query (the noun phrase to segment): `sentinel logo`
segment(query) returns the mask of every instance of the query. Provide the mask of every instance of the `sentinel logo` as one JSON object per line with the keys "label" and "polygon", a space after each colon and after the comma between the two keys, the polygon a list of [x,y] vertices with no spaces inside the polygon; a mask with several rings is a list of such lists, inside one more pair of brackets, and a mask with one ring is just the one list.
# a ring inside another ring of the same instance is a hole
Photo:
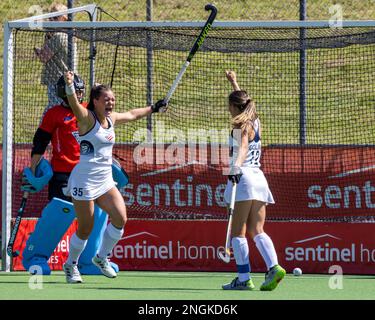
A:
{"label": "sentinel logo", "polygon": [[120,240],[124,240],[140,236],[144,235],[148,235],[149,236],[158,238],[158,236],[148,232],[139,232],[141,233],[131,234],[133,235],[128,235],[120,239]]}
{"label": "sentinel logo", "polygon": [[[339,238],[330,234],[324,234],[296,241],[293,243],[297,246],[290,246],[285,248],[286,261],[309,261],[316,262],[314,261],[323,262],[355,262],[356,258],[356,246],[353,242],[350,247],[346,247],[340,248],[333,246],[328,242],[328,239],[332,239],[340,241],[343,240]],[[309,243],[320,239],[324,239],[324,243],[313,246],[309,246],[308,242]]]}
{"label": "sentinel logo", "polygon": [[[181,241],[166,240],[163,244],[158,243],[154,245],[150,243],[151,238],[159,238],[159,236],[145,231],[134,234],[127,235],[120,240],[125,240],[125,241],[116,245],[113,250],[111,256],[120,259],[155,259],[166,260],[171,259],[184,260],[219,259],[217,254],[225,249],[221,246],[217,247],[209,245],[186,245]],[[139,237],[143,238],[139,242],[138,238],[135,243],[129,244],[129,239],[133,239]]]}
{"label": "sentinel logo", "polygon": [[[198,183],[194,181],[192,175],[188,175],[182,179],[177,179],[168,183],[149,184],[146,177],[145,182],[136,186],[131,183],[127,184],[121,192],[124,198],[126,205],[130,206],[136,204],[147,207],[151,206],[194,207],[194,208],[204,206],[212,207],[213,206],[225,207],[224,192],[226,185],[226,180],[223,175],[223,184],[212,185],[205,183]],[[209,169],[215,169],[207,165],[202,165],[195,161],[186,164],[171,166],[166,168],[153,171],[142,174],[142,177],[154,176],[168,172],[178,170],[190,166],[202,166]]]}
{"label": "sentinel logo", "polygon": [[[307,191],[307,195],[310,200],[308,203],[308,208],[319,208],[326,207],[330,209],[351,208],[362,209],[360,208],[375,209],[375,186],[373,185],[371,180],[367,180],[360,185],[356,184],[346,185],[342,185],[332,184],[324,186],[320,185],[311,185]],[[363,167],[358,169],[352,170],[328,177],[328,179],[339,179],[356,174],[374,170],[375,166],[371,166],[367,167]]]}

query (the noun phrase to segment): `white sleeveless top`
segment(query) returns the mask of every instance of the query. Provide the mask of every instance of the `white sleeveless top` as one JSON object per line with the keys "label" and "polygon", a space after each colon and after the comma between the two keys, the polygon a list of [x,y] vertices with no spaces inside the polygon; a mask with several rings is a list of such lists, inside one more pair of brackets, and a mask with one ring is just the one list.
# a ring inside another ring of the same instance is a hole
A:
{"label": "white sleeveless top", "polygon": [[115,135],[114,128],[112,120],[108,117],[107,119],[109,127],[106,129],[101,126],[95,114],[93,113],[95,120],[95,124],[93,128],[89,131],[83,135],[79,135],[80,151],[80,162],[83,167],[87,165],[90,167],[94,164],[99,164],[111,166],[112,164],[112,150],[115,143]]}
{"label": "white sleeveless top", "polygon": [[107,118],[109,126],[107,129],[102,127],[94,114],[95,120],[95,124],[92,129],[85,134],[78,137],[80,145],[80,158],[79,162],[73,169],[69,178],[67,187],[63,190],[65,195],[70,196],[77,200],[94,200],[102,195],[115,186],[115,183],[112,176],[112,151],[115,140],[115,133],[111,119]]}
{"label": "white sleeveless top", "polygon": [[[247,154],[245,159],[241,167],[260,168],[261,149],[260,128],[260,122],[259,118],[254,121],[253,128],[255,132],[254,140],[249,141]],[[241,129],[234,129],[231,134],[229,138],[230,154],[230,164],[233,166],[238,156],[239,148],[239,143],[241,140]]]}
{"label": "white sleeveless top", "polygon": [[[235,201],[239,201],[256,200],[261,201],[267,204],[275,203],[273,196],[270,190],[265,176],[260,168],[261,147],[260,132],[260,122],[258,118],[254,122],[253,126],[255,133],[254,139],[249,142],[246,157],[241,167],[242,173],[243,173],[237,186]],[[234,164],[237,158],[239,149],[239,143],[241,140],[241,129],[231,131],[234,137],[230,136],[231,164]],[[227,203],[230,203],[232,188],[232,183],[228,181],[224,193],[224,198]]]}

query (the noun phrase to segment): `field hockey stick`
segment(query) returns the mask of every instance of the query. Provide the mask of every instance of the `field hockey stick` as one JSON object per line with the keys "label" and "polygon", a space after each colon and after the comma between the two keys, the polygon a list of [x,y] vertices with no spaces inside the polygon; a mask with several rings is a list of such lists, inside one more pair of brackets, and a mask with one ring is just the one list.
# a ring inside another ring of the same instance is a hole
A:
{"label": "field hockey stick", "polygon": [[[21,220],[23,216],[25,209],[29,193],[30,192],[26,191],[23,194],[20,207],[18,210],[16,220],[15,218],[15,223],[11,233],[9,241],[7,247],[7,254],[11,257],[15,257],[19,256],[20,252],[18,250],[13,252],[13,248],[19,228]],[[36,165],[36,167],[37,167],[42,159],[42,157],[41,156]]]}
{"label": "field hockey stick", "polygon": [[219,251],[219,255],[220,259],[227,263],[229,263],[231,254],[230,255],[231,240],[231,236],[232,218],[234,209],[237,185],[234,181],[232,189],[230,205],[229,210],[229,215],[226,234],[225,250],[225,254]]}
{"label": "field hockey stick", "polygon": [[15,241],[19,228],[22,217],[25,209],[28,196],[29,192],[24,192],[23,195],[20,207],[18,210],[16,220],[15,218],[15,223],[11,233],[9,242],[7,248],[7,254],[11,257],[15,257],[19,256],[20,252],[18,250],[13,252],[13,248]]}
{"label": "field hockey stick", "polygon": [[[210,15],[194,44],[188,56],[179,73],[173,83],[169,91],[163,101],[167,104],[177,87],[182,77],[190,63],[195,54],[201,46],[208,33],[212,26],[212,24],[217,14],[217,8],[212,4],[208,4],[204,7],[206,11],[211,11]],[[160,112],[165,112],[167,107],[162,107],[164,108],[160,108]]]}

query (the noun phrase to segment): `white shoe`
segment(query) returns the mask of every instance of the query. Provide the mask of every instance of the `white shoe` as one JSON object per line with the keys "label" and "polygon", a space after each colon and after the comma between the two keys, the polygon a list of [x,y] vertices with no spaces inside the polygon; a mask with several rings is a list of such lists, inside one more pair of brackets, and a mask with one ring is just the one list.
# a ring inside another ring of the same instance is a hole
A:
{"label": "white shoe", "polygon": [[81,277],[80,273],[76,264],[69,264],[65,263],[64,265],[63,263],[63,270],[66,276],[66,279],[67,283],[82,283],[83,281]]}
{"label": "white shoe", "polygon": [[110,264],[108,258],[99,258],[96,254],[92,259],[93,264],[97,266],[101,271],[103,275],[107,276],[105,277],[113,278],[117,277],[117,274]]}

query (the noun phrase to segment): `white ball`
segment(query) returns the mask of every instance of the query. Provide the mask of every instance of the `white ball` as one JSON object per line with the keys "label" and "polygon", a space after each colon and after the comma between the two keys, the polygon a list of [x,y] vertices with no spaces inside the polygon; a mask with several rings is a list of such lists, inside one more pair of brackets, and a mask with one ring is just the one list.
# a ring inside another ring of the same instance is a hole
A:
{"label": "white ball", "polygon": [[301,276],[302,274],[302,270],[299,268],[294,268],[293,271],[293,275],[296,276]]}

